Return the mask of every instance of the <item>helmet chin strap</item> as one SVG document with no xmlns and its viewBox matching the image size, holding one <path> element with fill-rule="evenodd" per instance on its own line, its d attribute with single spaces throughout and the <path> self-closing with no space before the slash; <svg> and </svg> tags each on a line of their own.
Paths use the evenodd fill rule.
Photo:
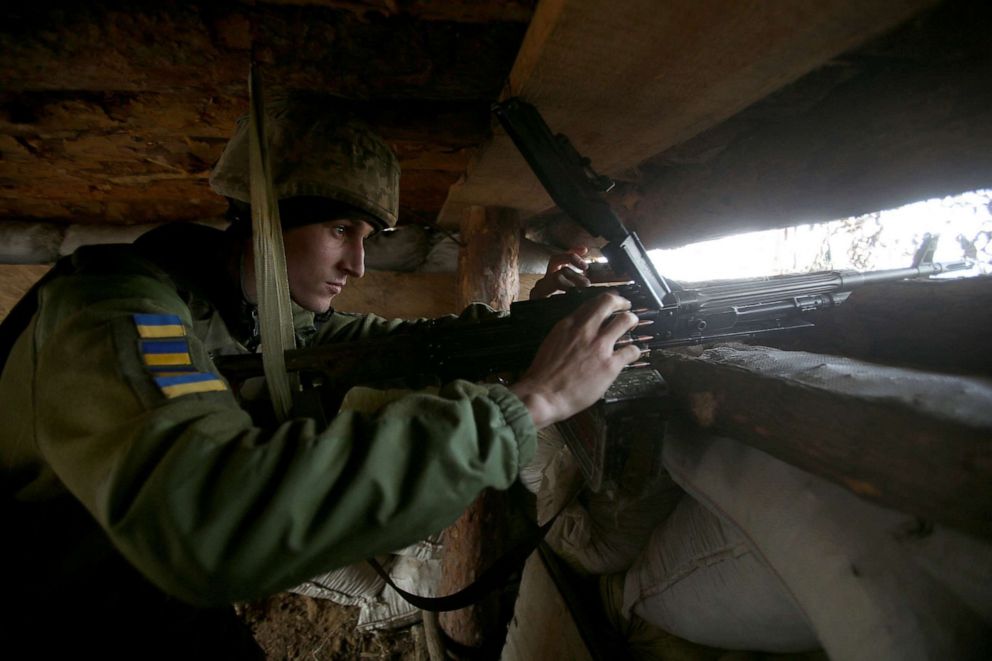
<svg viewBox="0 0 992 661">
<path fill-rule="evenodd" d="M 280 421 L 287 419 L 293 407 L 294 381 L 287 372 L 285 366 L 285 351 L 296 348 L 285 254 L 278 204 L 273 191 L 269 150 L 266 135 L 264 105 L 260 71 L 253 61 L 249 74 L 249 162 L 256 297 L 258 305 L 263 367 L 276 418 Z"/>
</svg>

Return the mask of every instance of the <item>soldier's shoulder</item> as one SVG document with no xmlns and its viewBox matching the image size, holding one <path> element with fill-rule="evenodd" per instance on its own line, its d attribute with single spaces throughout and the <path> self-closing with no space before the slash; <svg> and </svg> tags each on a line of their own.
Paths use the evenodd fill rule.
<svg viewBox="0 0 992 661">
<path fill-rule="evenodd" d="M 43 286 L 39 292 L 41 308 L 59 316 L 67 310 L 78 309 L 110 299 L 146 299 L 170 301 L 176 296 L 176 286 L 169 274 L 153 261 L 132 245 L 107 244 L 81 247 L 55 267 L 59 274 Z"/>
<path fill-rule="evenodd" d="M 130 244 L 83 245 L 68 258 L 71 267 L 65 271 L 72 274 L 104 276 L 123 275 L 149 275 L 157 277 L 167 277 L 164 271 L 142 251 Z"/>
</svg>

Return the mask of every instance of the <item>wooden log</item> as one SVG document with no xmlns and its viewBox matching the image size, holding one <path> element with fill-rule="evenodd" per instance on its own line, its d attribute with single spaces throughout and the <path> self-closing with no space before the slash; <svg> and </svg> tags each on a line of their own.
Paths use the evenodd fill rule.
<svg viewBox="0 0 992 661">
<path fill-rule="evenodd" d="M 992 538 L 992 380 L 946 375 L 876 365 L 844 358 L 801 352 L 788 352 L 762 347 L 724 346 L 707 350 L 697 357 L 668 352 L 657 353 L 651 361 L 668 382 L 679 404 L 701 426 L 733 437 L 803 469 L 832 480 L 875 502 Z"/>
<path fill-rule="evenodd" d="M 992 275 L 952 280 L 908 281 L 867 286 L 852 293 L 849 299 L 840 308 L 819 312 L 811 318 L 816 326 L 780 340 L 771 335 L 766 342 L 777 347 L 835 354 L 876 362 L 913 367 L 933 371 L 992 376 L 992 354 L 989 350 L 989 333 L 992 328 Z M 763 337 L 758 343 L 766 343 Z"/>
<path fill-rule="evenodd" d="M 508 209 L 473 206 L 468 209 L 462 225 L 461 235 L 464 245 L 459 254 L 459 293 L 463 306 L 475 302 L 482 302 L 494 308 L 506 310 L 515 298 L 519 289 L 518 265 L 520 245 L 520 221 L 516 213 Z"/>
<path fill-rule="evenodd" d="M 465 244 L 459 254 L 459 295 L 462 303 L 482 302 L 498 309 L 508 309 L 519 289 L 518 265 L 520 224 L 516 213 L 503 209 L 470 207 L 463 222 L 461 236 Z M 504 542 L 507 535 L 507 501 L 504 493 L 488 489 L 445 531 L 440 594 L 447 594 L 457 591 L 473 581 L 505 551 Z M 502 647 L 502 639 L 499 595 L 495 593 L 468 608 L 440 615 L 440 624 L 449 638 L 460 645 L 480 651 L 485 656 L 491 656 Z"/>
</svg>

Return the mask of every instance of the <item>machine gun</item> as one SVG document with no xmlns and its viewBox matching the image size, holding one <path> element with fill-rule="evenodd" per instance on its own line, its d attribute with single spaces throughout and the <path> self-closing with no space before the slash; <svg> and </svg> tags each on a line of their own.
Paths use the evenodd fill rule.
<svg viewBox="0 0 992 661">
<path fill-rule="evenodd" d="M 809 313 L 842 304 L 854 289 L 867 284 L 919 278 L 971 267 L 967 261 L 945 264 L 932 262 L 933 241 L 925 242 L 911 267 L 873 272 L 833 271 L 719 282 L 696 287 L 669 282 L 656 271 L 638 237 L 624 226 L 603 197 L 613 182 L 595 172 L 564 135 L 554 135 L 535 108 L 517 98 L 494 105 L 495 114 L 557 205 L 590 233 L 608 240 L 602 250 L 614 272 L 621 274 L 626 281 L 611 288 L 630 301 L 641 322 L 626 341 L 638 343 L 645 351 L 726 340 L 738 340 L 810 326 Z M 320 393 L 324 410 L 333 411 L 343 392 L 354 385 L 421 382 L 425 374 L 442 381 L 458 378 L 480 380 L 525 369 L 553 325 L 603 290 L 592 286 L 543 299 L 513 303 L 509 315 L 473 323 L 431 322 L 377 338 L 286 351 L 286 370 L 298 373 L 306 391 Z M 588 421 L 565 424 L 566 437 L 594 490 L 612 482 L 638 430 L 653 427 L 642 416 L 659 417 L 664 411 L 657 401 L 665 392 L 664 382 L 654 369 L 627 369 L 597 406 L 585 414 Z M 263 375 L 261 355 L 218 357 L 215 364 L 229 380 L 239 381 Z"/>
</svg>

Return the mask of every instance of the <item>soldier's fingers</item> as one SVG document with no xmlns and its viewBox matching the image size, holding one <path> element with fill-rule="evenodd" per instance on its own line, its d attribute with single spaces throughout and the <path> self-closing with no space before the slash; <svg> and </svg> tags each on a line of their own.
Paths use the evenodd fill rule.
<svg viewBox="0 0 992 661">
<path fill-rule="evenodd" d="M 578 248 L 565 253 L 559 253 L 554 255 L 550 258 L 546 272 L 548 275 L 562 269 L 567 266 L 571 266 L 581 271 L 585 271 L 589 266 L 581 256 L 588 252 L 588 248 Z"/>
<path fill-rule="evenodd" d="M 614 351 L 614 356 L 625 365 L 628 365 L 635 362 L 641 358 L 642 354 L 641 350 L 637 347 L 633 345 L 628 345 Z"/>
<path fill-rule="evenodd" d="M 588 264 L 582 257 L 588 250 L 583 248 L 581 253 L 575 252 L 569 252 L 567 255 L 569 258 L 568 264 L 584 272 L 588 268 Z"/>
<path fill-rule="evenodd" d="M 632 330 L 639 323 L 639 318 L 634 314 L 628 311 L 624 311 L 618 313 L 609 320 L 603 327 L 600 336 L 612 346 L 625 334 Z"/>
<path fill-rule="evenodd" d="M 546 271 L 546 275 L 550 275 L 562 269 L 570 260 L 568 254 L 557 254 L 549 258 L 548 265 Z"/>
<path fill-rule="evenodd" d="M 576 312 L 576 316 L 598 332 L 604 322 L 613 314 L 631 309 L 631 302 L 613 291 L 609 291 L 597 296 L 583 304 Z"/>
<path fill-rule="evenodd" d="M 561 288 L 584 288 L 590 286 L 591 282 L 583 275 L 569 268 L 564 268 L 559 272 L 561 275 L 561 282 L 564 286 Z"/>
</svg>

